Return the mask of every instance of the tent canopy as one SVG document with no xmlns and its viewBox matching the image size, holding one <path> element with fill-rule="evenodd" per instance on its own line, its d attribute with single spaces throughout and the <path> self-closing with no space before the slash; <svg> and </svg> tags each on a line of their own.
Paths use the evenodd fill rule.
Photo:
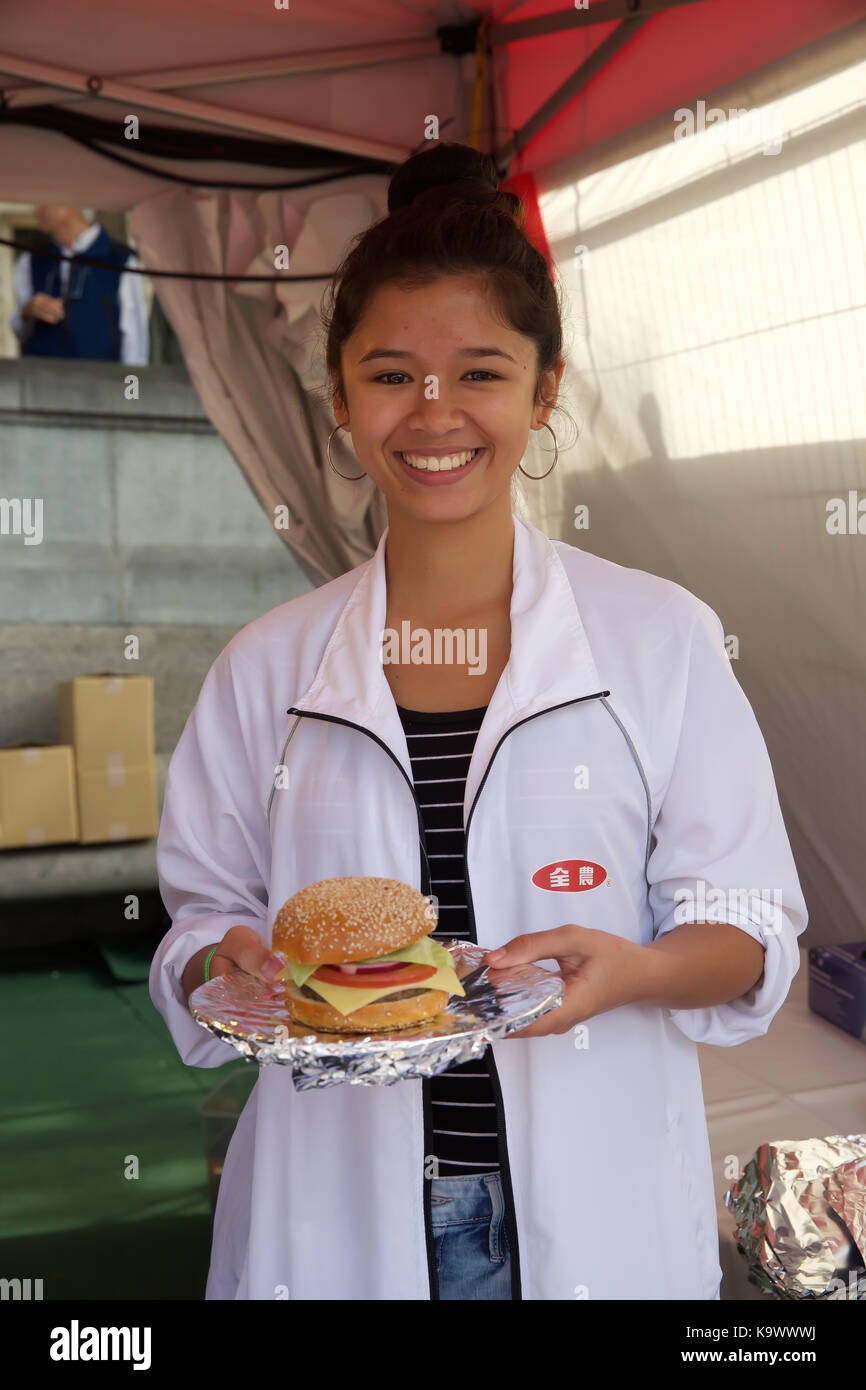
<svg viewBox="0 0 866 1390">
<path fill-rule="evenodd" d="M 449 3 L 336 0 L 323 7 L 290 0 L 252 10 L 246 0 L 155 0 L 145 6 L 113 0 L 80 0 L 73 11 L 59 11 L 52 0 L 11 0 L 5 7 L 0 56 L 0 156 L 6 198 L 26 202 L 58 201 L 128 210 L 175 179 L 270 185 L 316 174 L 384 173 L 423 142 L 427 116 L 438 116 L 444 139 L 472 137 L 463 117 L 469 108 L 476 137 L 508 173 L 549 168 L 756 71 L 863 18 L 861 0 L 679 0 L 595 0 L 583 7 L 547 0 L 491 4 L 480 9 Z M 130 139 L 129 115 L 138 116 L 138 134 Z"/>
<path fill-rule="evenodd" d="M 647 0 L 531 0 L 485 6 L 356 0 L 250 7 L 248 0 L 79 0 L 71 11 L 46 0 L 6 0 L 1 48 L 0 158 L 5 199 L 125 209 L 146 268 L 215 279 L 154 279 L 202 402 L 267 514 L 288 504 L 293 523 L 283 537 L 314 584 L 368 558 L 387 518 L 382 497 L 369 481 L 343 482 L 323 464 L 331 418 L 318 317 L 324 289 L 354 236 L 386 212 L 387 174 L 432 135 L 485 148 L 528 203 L 531 233 L 551 258 L 568 312 L 562 398 L 580 417 L 580 436 L 545 482 L 524 484 L 523 513 L 551 535 L 683 584 L 721 616 L 736 669 L 766 739 L 811 916 L 808 941 L 850 941 L 865 936 L 861 860 L 866 755 L 866 657 L 861 628 L 866 576 L 866 498 L 860 499 L 866 443 L 866 269 L 861 210 L 865 175 L 866 24 L 860 0 Z M 778 116 L 783 137 L 772 146 L 732 115 L 719 145 L 706 129 L 692 140 L 674 140 L 676 112 L 699 105 Z M 345 476 L 360 471 L 346 436 L 338 436 L 331 456 Z M 551 455 L 531 438 L 525 461 L 530 474 L 544 474 Z M 291 274 L 274 278 L 273 247 L 291 247 Z"/>
</svg>

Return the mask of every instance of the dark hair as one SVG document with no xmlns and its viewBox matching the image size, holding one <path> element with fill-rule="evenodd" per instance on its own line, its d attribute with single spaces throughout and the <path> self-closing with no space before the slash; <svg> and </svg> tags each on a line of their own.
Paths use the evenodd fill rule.
<svg viewBox="0 0 866 1390">
<path fill-rule="evenodd" d="M 322 316 L 327 335 L 325 358 L 345 404 L 340 349 L 356 328 L 374 291 L 387 282 L 419 287 L 451 274 L 473 274 L 484 282 L 502 321 L 537 344 L 536 401 L 539 397 L 542 374 L 556 367 L 562 356 L 562 327 L 559 300 L 546 260 L 524 234 L 526 214 L 522 199 L 500 188 L 494 160 L 469 146 L 447 142 L 436 144 L 406 160 L 393 174 L 388 188 L 388 215 L 357 236 L 330 284 L 328 301 Z"/>
</svg>

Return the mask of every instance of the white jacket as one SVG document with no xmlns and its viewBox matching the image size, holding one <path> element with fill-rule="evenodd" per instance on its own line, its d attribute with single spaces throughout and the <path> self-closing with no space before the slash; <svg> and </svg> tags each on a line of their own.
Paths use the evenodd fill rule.
<svg viewBox="0 0 866 1390">
<path fill-rule="evenodd" d="M 700 888 L 782 895 L 776 920 L 735 900 L 723 916 L 766 946 L 765 971 L 755 990 L 730 1003 L 693 1010 L 624 1005 L 589 1020 L 582 1044 L 574 1033 L 496 1042 L 491 1049 L 505 1114 L 500 1157 L 514 1273 L 515 1299 L 716 1299 L 721 1278 L 713 1178 L 695 1042 L 732 1046 L 765 1033 L 799 966 L 797 939 L 808 918 L 761 732 L 725 652 L 721 622 L 707 605 L 676 583 L 615 564 L 547 536 L 515 515 L 511 654 L 478 733 L 466 783 L 467 897 L 479 944 L 492 949 L 519 934 L 577 923 L 643 943 L 707 913 Z M 292 893 L 316 879 L 356 874 L 393 877 L 429 893 L 407 744 L 379 654 L 386 613 L 385 530 L 373 557 L 343 576 L 272 610 L 237 632 L 209 671 L 170 763 L 158 844 L 159 883 L 173 925 L 155 953 L 150 992 L 186 1065 L 215 1069 L 239 1055 L 193 1021 L 180 984 L 189 957 L 239 922 L 255 927 L 268 945 L 275 912 Z M 229 1146 L 220 1185 L 207 1299 L 427 1300 L 436 1295 L 425 1156 L 434 1153 L 419 1079 L 382 1087 L 347 1084 L 296 1093 L 288 1066 L 264 1065 Z M 593 861 L 607 872 L 595 888 L 561 892 L 534 885 L 535 870 L 565 860 Z M 677 903 L 678 888 L 695 894 L 695 905 Z M 287 768 L 287 787 L 273 790 L 280 766 Z"/>
</svg>

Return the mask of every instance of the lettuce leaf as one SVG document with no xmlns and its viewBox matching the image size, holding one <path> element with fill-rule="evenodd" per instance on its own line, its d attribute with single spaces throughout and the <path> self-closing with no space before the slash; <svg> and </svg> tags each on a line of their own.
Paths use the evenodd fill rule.
<svg viewBox="0 0 866 1390">
<path fill-rule="evenodd" d="M 372 961 L 408 961 L 438 968 L 454 968 L 454 957 L 441 942 L 432 940 L 428 934 L 406 947 L 378 956 L 366 959 Z M 289 960 L 285 969 L 279 972 L 277 979 L 287 979 L 290 974 L 296 986 L 300 988 L 318 968 L 319 963 L 301 963 Z"/>
</svg>

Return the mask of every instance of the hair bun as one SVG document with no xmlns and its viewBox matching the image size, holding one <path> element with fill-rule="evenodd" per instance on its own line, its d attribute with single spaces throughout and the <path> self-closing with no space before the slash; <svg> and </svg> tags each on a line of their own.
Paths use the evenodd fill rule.
<svg viewBox="0 0 866 1390">
<path fill-rule="evenodd" d="M 496 166 L 491 158 L 470 146 L 452 142 L 439 142 L 409 158 L 395 173 L 390 182 L 388 193 L 388 214 L 421 202 L 443 203 L 443 188 L 448 188 L 448 199 L 476 202 L 483 206 L 497 203 L 514 216 L 522 205 L 515 195 L 500 191 Z"/>
</svg>

